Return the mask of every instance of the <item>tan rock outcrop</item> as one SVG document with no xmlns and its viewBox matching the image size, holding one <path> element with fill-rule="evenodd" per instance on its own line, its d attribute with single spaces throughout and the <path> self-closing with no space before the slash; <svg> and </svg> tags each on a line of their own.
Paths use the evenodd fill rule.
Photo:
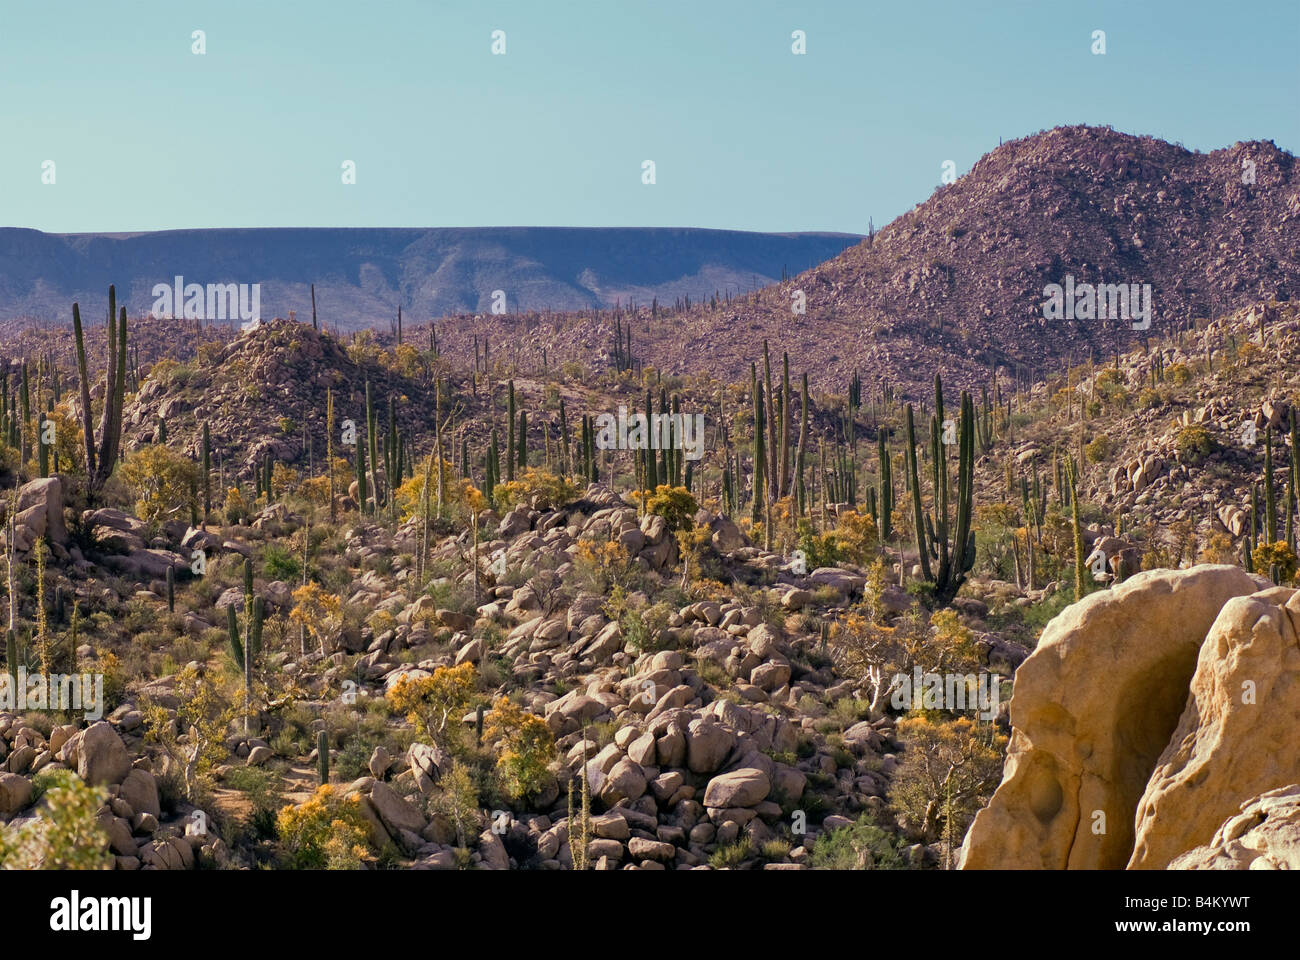
<svg viewBox="0 0 1300 960">
<path fill-rule="evenodd" d="M 1170 864 L 1170 869 L 1212 869 L 1217 870 L 1278 869 L 1300 870 L 1300 784 L 1292 784 L 1266 793 L 1241 805 L 1240 812 L 1221 825 L 1207 845 L 1197 847 L 1175 858 Z"/>
<path fill-rule="evenodd" d="M 1160 870 L 1190 847 L 1211 843 L 1217 829 L 1249 800 L 1271 790 L 1300 781 L 1300 751 L 1296 749 L 1295 732 L 1300 726 L 1300 592 L 1282 587 L 1226 602 L 1200 651 L 1187 702 L 1176 729 L 1158 761 L 1137 808 L 1135 844 L 1129 867 Z"/>
<path fill-rule="evenodd" d="M 1062 869 L 1123 868 L 1133 848 L 1134 813 L 1158 758 L 1179 722 L 1201 644 L 1225 602 L 1257 591 L 1257 581 L 1237 566 L 1203 565 L 1186 570 L 1141 572 L 1115 588 L 1093 594 L 1067 608 L 1047 626 L 1036 650 L 1018 669 L 1009 713 L 1013 730 L 1002 781 L 988 806 L 977 815 L 962 846 L 962 868 Z"/>
</svg>

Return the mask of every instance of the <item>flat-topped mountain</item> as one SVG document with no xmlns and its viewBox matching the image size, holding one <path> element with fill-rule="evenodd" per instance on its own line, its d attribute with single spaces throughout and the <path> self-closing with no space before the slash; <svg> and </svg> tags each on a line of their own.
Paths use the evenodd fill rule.
<svg viewBox="0 0 1300 960">
<path fill-rule="evenodd" d="M 149 311 L 155 302 L 154 287 L 184 277 L 184 284 L 260 284 L 260 316 L 309 315 L 314 282 L 319 316 L 331 328 L 351 329 L 378 324 L 385 327 L 400 305 L 412 322 L 446 314 L 490 311 L 495 291 L 503 291 L 507 311 L 593 309 L 627 302 L 663 303 L 752 290 L 837 255 L 860 238 L 848 234 L 810 233 L 773 234 L 706 229 L 490 227 L 431 229 L 207 229 L 128 234 L 48 234 L 28 229 L 0 228 L 0 319 L 69 320 L 71 302 L 95 300 L 113 282 L 132 316 Z"/>
</svg>

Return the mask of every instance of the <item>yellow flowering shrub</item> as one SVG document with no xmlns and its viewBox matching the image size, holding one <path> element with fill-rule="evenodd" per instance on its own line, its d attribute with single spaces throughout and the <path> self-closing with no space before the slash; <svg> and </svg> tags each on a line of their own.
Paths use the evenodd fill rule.
<svg viewBox="0 0 1300 960">
<path fill-rule="evenodd" d="M 358 869 L 372 856 L 368 843 L 368 827 L 360 807 L 361 799 L 358 793 L 343 797 L 335 786 L 327 784 L 318 787 L 314 796 L 301 804 L 283 807 L 277 817 L 277 829 L 288 866 L 297 869 L 328 869 L 337 870 Z"/>
<path fill-rule="evenodd" d="M 494 744 L 498 750 L 497 769 L 509 795 L 516 800 L 537 792 L 546 782 L 547 766 L 555 757 L 554 741 L 545 721 L 502 696 L 494 705 L 484 735 L 486 742 Z"/>
</svg>

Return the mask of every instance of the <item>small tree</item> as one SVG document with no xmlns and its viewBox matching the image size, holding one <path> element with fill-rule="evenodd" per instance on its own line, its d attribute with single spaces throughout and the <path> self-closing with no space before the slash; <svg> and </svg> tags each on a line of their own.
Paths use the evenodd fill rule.
<svg viewBox="0 0 1300 960">
<path fill-rule="evenodd" d="M 174 716 L 164 707 L 146 701 L 144 712 L 147 739 L 159 743 L 182 768 L 186 797 L 192 802 L 196 800 L 200 789 L 206 783 L 212 768 L 227 758 L 224 740 L 228 728 L 238 712 L 236 707 L 223 701 L 214 686 L 203 678 L 195 668 L 187 666 L 177 676 L 176 694 L 179 702 Z"/>
<path fill-rule="evenodd" d="M 934 722 L 922 716 L 901 719 L 896 730 L 905 747 L 903 759 L 892 781 L 890 798 L 912 828 L 928 844 L 945 836 L 949 852 L 959 844 L 976 812 L 984 805 L 1001 780 L 1003 757 L 1007 739 L 990 724 L 979 724 L 967 716 L 948 722 Z"/>
<path fill-rule="evenodd" d="M 387 699 L 393 710 L 406 714 L 409 722 L 419 726 L 433 743 L 451 751 L 464 745 L 466 733 L 460 719 L 473 705 L 475 698 L 476 671 L 472 663 L 466 662 L 453 667 L 437 667 L 431 675 L 415 678 L 404 676 L 388 691 Z"/>
<path fill-rule="evenodd" d="M 322 656 L 326 655 L 326 641 L 333 642 L 343 625 L 342 604 L 340 599 L 314 583 L 307 583 L 293 591 L 292 595 L 295 605 L 290 612 L 290 620 L 302 626 L 319 645 Z"/>
</svg>

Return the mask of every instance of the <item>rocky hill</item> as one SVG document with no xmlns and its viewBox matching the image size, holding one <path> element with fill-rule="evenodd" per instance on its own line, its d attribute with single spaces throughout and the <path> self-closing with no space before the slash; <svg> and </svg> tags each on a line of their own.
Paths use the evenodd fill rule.
<svg viewBox="0 0 1300 960">
<path fill-rule="evenodd" d="M 933 369 L 943 370 L 954 384 L 978 385 L 996 365 L 1036 380 L 1069 358 L 1102 357 L 1127 349 L 1144 335 L 1129 322 L 1082 318 L 1044 319 L 1044 287 L 1074 281 L 1095 284 L 1151 284 L 1153 330 L 1167 332 L 1190 319 L 1216 317 L 1261 299 L 1295 297 L 1300 291 L 1300 188 L 1294 157 L 1267 141 L 1242 142 L 1203 155 L 1152 137 L 1126 135 L 1106 127 L 1060 127 L 1003 144 L 982 158 L 969 172 L 838 257 L 754 294 L 718 304 L 707 301 L 679 311 L 639 311 L 632 326 L 637 361 L 676 374 L 705 369 L 725 377 L 741 377 L 764 338 L 806 356 L 815 387 L 840 390 L 855 370 L 873 387 L 888 381 L 915 396 L 924 392 Z M 553 358 L 586 361 L 613 342 L 613 316 L 574 317 L 563 331 L 521 329 L 516 317 L 476 317 L 449 324 L 447 346 L 468 355 L 473 334 L 513 348 L 530 361 L 547 345 Z M 791 312 L 799 290 L 805 295 L 806 313 Z"/>
</svg>

